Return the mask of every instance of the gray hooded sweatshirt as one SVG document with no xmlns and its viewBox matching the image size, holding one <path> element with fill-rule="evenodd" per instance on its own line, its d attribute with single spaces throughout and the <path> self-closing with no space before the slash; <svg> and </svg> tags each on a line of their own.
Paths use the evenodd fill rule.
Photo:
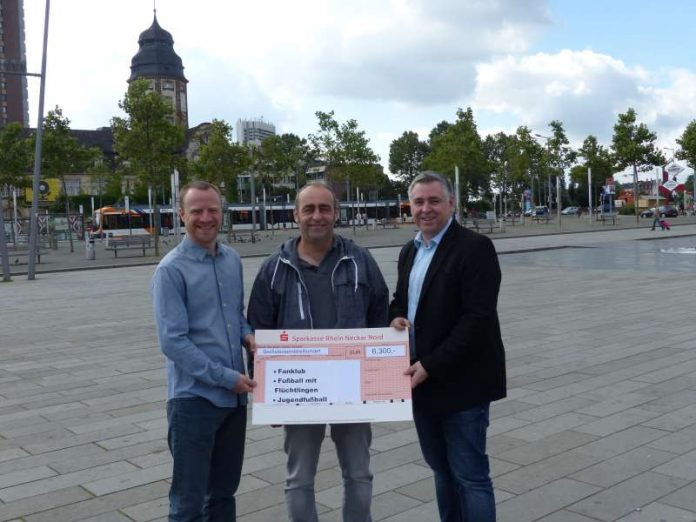
<svg viewBox="0 0 696 522">
<path fill-rule="evenodd" d="M 248 307 L 248 320 L 253 329 L 310 329 L 314 328 L 307 287 L 302 278 L 297 251 L 298 238 L 294 238 L 281 245 L 277 251 L 264 261 L 254 282 Z M 337 319 L 333 328 L 387 327 L 389 298 L 387 286 L 376 262 L 367 249 L 357 245 L 351 240 L 336 235 L 337 261 L 331 273 L 331 279 Z"/>
</svg>

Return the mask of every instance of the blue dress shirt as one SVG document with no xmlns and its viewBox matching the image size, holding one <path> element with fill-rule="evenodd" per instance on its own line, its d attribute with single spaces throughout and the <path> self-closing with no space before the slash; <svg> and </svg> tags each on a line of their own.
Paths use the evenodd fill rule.
<svg viewBox="0 0 696 522">
<path fill-rule="evenodd" d="M 421 294 L 423 283 L 430 264 L 441 240 L 452 221 L 452 216 L 441 231 L 432 238 L 426 245 L 421 232 L 419 231 L 414 239 L 414 243 L 417 251 L 413 263 L 409 276 L 408 299 L 408 319 L 411 325 L 410 332 L 410 345 L 411 357 L 415 359 L 415 337 L 413 334 L 416 314 Z"/>
<path fill-rule="evenodd" d="M 213 256 L 209 252 L 186 237 L 178 246 L 165 256 L 156 269 L 151 286 L 159 343 L 165 356 L 168 382 L 168 398 L 203 397 L 219 407 L 233 407 L 246 404 L 246 394 L 237 395 L 232 390 L 244 369 L 242 339 L 252 331 L 244 316 L 243 282 L 241 260 L 233 249 L 221 244 L 217 244 L 217 254 Z"/>
</svg>

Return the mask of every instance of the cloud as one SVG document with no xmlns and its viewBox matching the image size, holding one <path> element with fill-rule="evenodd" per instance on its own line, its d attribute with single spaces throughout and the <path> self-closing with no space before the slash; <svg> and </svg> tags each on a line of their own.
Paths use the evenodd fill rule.
<svg viewBox="0 0 696 522">
<path fill-rule="evenodd" d="M 533 55 L 517 57 L 509 56 L 479 65 L 473 104 L 477 108 L 499 113 L 510 112 L 516 114 L 519 120 L 536 131 L 543 133 L 550 121 L 556 119 L 563 122 L 568 133 L 577 139 L 583 139 L 589 134 L 597 135 L 602 139 L 609 139 L 618 113 L 632 106 L 637 108 L 646 104 L 646 93 L 641 87 L 649 81 L 649 76 L 643 69 L 628 67 L 620 60 L 590 51 L 576 51 L 564 50 L 555 54 L 538 53 Z"/>
<path fill-rule="evenodd" d="M 688 70 L 650 71 L 640 67 L 629 67 L 622 61 L 607 55 L 587 50 L 579 51 L 564 50 L 554 54 L 541 53 L 525 56 L 505 56 L 479 65 L 472 103 L 477 114 L 514 115 L 513 126 L 505 131 L 510 133 L 517 125 L 526 125 L 542 135 L 548 130 L 548 123 L 553 120 L 560 120 L 574 145 L 579 146 L 587 135 L 594 134 L 605 146 L 610 144 L 618 114 L 632 107 L 637 111 L 639 121 L 658 134 L 658 145 L 672 146 L 696 111 L 696 74 Z"/>
<path fill-rule="evenodd" d="M 533 37 L 547 22 L 543 2 L 526 2 L 527 10 L 520 10 L 516 1 L 478 2 L 423 1 L 396 1 L 380 4 L 370 3 L 370 13 L 353 13 L 346 21 L 331 28 L 335 33 L 332 39 L 327 33 L 325 41 L 334 41 L 334 46 L 324 46 L 309 65 L 314 71 L 313 77 L 317 79 L 314 87 L 317 92 L 357 99 L 369 99 L 399 101 L 419 105 L 427 105 L 453 102 L 471 92 L 475 84 L 476 64 L 498 54 L 525 51 Z"/>
</svg>

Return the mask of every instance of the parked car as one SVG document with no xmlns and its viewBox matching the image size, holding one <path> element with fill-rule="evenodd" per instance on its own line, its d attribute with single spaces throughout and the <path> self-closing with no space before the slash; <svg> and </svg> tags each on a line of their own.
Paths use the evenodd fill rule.
<svg viewBox="0 0 696 522">
<path fill-rule="evenodd" d="M 570 206 L 572 207 L 567 207 L 562 210 L 561 213 L 563 215 L 577 215 L 580 211 L 579 207 Z"/>
<path fill-rule="evenodd" d="M 533 208 L 528 208 L 524 213 L 525 216 L 530 217 L 534 214 L 534 210 L 536 210 L 532 207 Z"/>
<path fill-rule="evenodd" d="M 639 215 L 642 218 L 650 218 L 654 217 L 655 212 L 655 208 L 652 208 L 641 211 Z"/>
<path fill-rule="evenodd" d="M 533 216 L 546 216 L 549 214 L 549 210 L 547 206 L 538 206 L 533 209 L 532 217 Z"/>
<path fill-rule="evenodd" d="M 678 211 L 676 207 L 666 205 L 664 206 L 660 206 L 658 210 L 658 215 L 661 217 L 677 217 L 678 215 Z"/>
</svg>

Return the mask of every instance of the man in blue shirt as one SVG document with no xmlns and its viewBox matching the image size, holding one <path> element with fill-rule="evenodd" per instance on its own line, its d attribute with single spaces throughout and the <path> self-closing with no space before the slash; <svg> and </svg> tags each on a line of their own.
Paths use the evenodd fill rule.
<svg viewBox="0 0 696 522">
<path fill-rule="evenodd" d="M 244 373 L 243 345 L 248 349 L 254 349 L 254 335 L 244 316 L 243 282 L 240 258 L 234 250 L 216 241 L 221 220 L 221 202 L 219 190 L 208 182 L 197 181 L 184 186 L 180 193 L 180 216 L 186 227 L 186 238 L 158 264 L 152 283 L 152 292 L 159 344 L 166 358 L 168 389 L 167 415 L 169 424 L 168 441 L 173 461 L 169 520 L 174 521 L 232 521 L 236 519 L 235 493 L 240 481 L 245 443 L 247 395 L 257 384 Z"/>
<path fill-rule="evenodd" d="M 409 187 L 409 197 L 414 220 L 419 230 L 415 240 L 407 242 L 399 255 L 397 288 L 390 309 L 391 326 L 401 329 L 411 327 L 412 364 L 406 373 L 411 376 L 414 420 L 424 458 L 433 471 L 440 519 L 444 522 L 494 522 L 496 518 L 494 496 L 486 447 L 486 431 L 489 424 L 489 404 L 506 395 L 505 359 L 497 311 L 501 274 L 495 249 L 490 238 L 464 228 L 452 219 L 455 198 L 449 180 L 440 174 L 432 171 L 417 175 Z"/>
</svg>

